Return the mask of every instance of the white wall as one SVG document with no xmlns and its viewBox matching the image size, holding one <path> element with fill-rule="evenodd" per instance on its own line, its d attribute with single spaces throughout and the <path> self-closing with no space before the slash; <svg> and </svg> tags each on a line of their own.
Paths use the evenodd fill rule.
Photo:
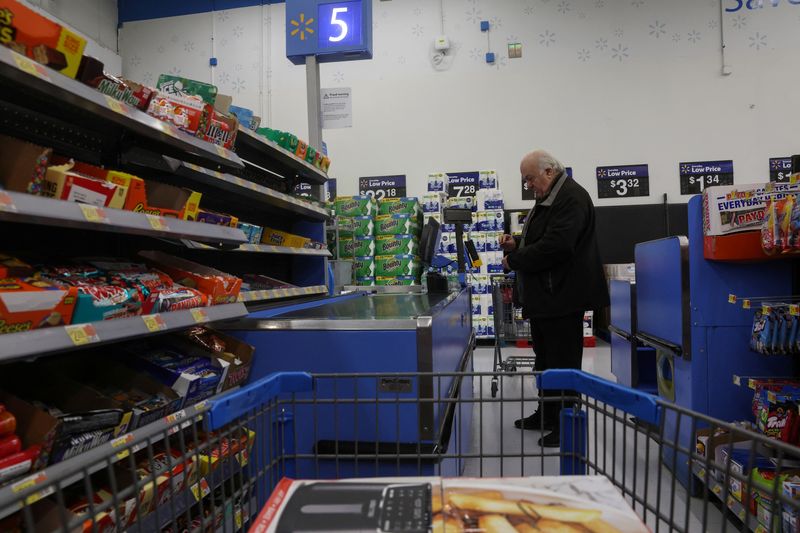
<svg viewBox="0 0 800 533">
<path fill-rule="evenodd" d="M 433 70 L 429 58 L 433 39 L 440 31 L 438 0 L 374 1 L 374 60 L 322 65 L 323 87 L 353 87 L 354 128 L 324 132 L 333 162 L 331 176 L 339 179 L 339 193 L 356 193 L 358 176 L 407 173 L 410 194 L 423 194 L 428 172 L 498 169 L 509 206 L 521 206 L 518 161 L 527 150 L 545 146 L 574 168 L 576 178 L 596 197 L 595 166 L 650 163 L 651 187 L 650 198 L 597 201 L 598 205 L 660 202 L 662 193 L 680 202 L 677 166 L 680 161 L 734 159 L 737 183 L 767 180 L 768 158 L 800 152 L 800 71 L 796 51 L 800 42 L 800 7 L 780 0 L 778 5 L 724 15 L 730 76 L 721 76 L 720 0 L 444 0 L 445 30 L 455 47 L 452 67 L 443 73 Z M 283 4 L 125 24 L 120 43 L 125 75 L 151 84 L 161 71 L 209 81 L 212 25 L 220 64 L 214 78 L 221 91 L 233 95 L 236 103 L 255 109 L 271 126 L 307 135 L 304 70 L 285 59 Z M 492 20 L 491 48 L 499 57 L 494 67 L 484 62 L 488 36 L 477 27 L 481 19 Z M 505 47 L 510 40 L 523 43 L 523 59 L 508 60 Z M 722 0 L 725 6 L 736 6 L 736 0 Z"/>
<path fill-rule="evenodd" d="M 121 58 L 117 50 L 117 35 L 118 13 L 116 0 L 22 0 L 29 6 L 59 20 L 63 24 L 87 38 L 87 46 L 84 53 L 97 58 L 104 63 L 106 71 L 112 74 L 120 74 L 122 69 Z"/>
</svg>

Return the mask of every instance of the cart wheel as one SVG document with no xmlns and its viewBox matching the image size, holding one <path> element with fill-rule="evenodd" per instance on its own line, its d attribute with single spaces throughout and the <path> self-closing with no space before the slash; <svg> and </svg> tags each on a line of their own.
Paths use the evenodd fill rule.
<svg viewBox="0 0 800 533">
<path fill-rule="evenodd" d="M 492 378 L 491 387 L 491 393 L 493 399 L 497 396 L 498 388 L 498 380 L 497 376 Z"/>
</svg>

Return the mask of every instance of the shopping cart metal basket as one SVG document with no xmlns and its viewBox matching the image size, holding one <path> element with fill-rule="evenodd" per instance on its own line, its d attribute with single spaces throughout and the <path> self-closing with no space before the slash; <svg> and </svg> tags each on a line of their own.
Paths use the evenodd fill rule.
<svg viewBox="0 0 800 533">
<path fill-rule="evenodd" d="M 488 397 L 492 372 L 355 374 L 347 375 L 288 373 L 273 375 L 224 396 L 195 405 L 77 456 L 0 488 L 0 531 L 246 531 L 282 477 L 325 479 L 356 477 L 432 475 L 486 477 L 604 475 L 652 531 L 796 531 L 800 507 L 790 488 L 800 455 L 798 448 L 574 370 L 555 370 L 500 376 L 498 397 Z M 528 414 L 537 407 L 561 409 L 560 449 L 541 449 L 535 441 L 546 432 L 513 430 L 513 420 Z M 434 405 L 432 418 L 420 418 L 420 404 Z M 541 396 L 539 390 L 568 391 L 554 396 Z M 560 477 L 565 483 L 574 483 L 575 477 Z"/>
<path fill-rule="evenodd" d="M 494 351 L 494 366 L 495 372 L 515 372 L 520 368 L 534 368 L 536 358 L 532 352 L 527 356 L 513 356 L 503 359 L 502 348 L 506 343 L 511 343 L 530 340 L 530 322 L 522 317 L 522 309 L 514 303 L 514 290 L 516 281 L 514 275 L 499 275 L 491 277 L 492 300 L 494 315 L 495 344 Z M 496 379 L 492 386 L 492 391 L 497 392 Z"/>
</svg>

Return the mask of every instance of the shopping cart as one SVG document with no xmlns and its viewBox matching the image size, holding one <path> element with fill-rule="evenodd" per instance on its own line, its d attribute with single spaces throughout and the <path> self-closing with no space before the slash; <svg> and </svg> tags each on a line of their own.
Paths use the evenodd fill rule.
<svg viewBox="0 0 800 533">
<path fill-rule="evenodd" d="M 515 279 L 514 275 L 499 275 L 491 277 L 492 300 L 494 313 L 495 344 L 494 351 L 494 371 L 498 373 L 503 372 L 515 372 L 520 368 L 535 368 L 535 357 L 532 352 L 526 356 L 513 356 L 503 359 L 502 352 L 502 346 L 507 343 L 522 341 L 528 341 L 530 337 L 530 322 L 522 317 L 522 309 L 514 303 L 514 297 Z M 496 375 L 491 384 L 493 398 L 496 394 L 498 381 Z"/>
<path fill-rule="evenodd" d="M 576 474 L 605 476 L 652 531 L 796 531 L 800 507 L 787 488 L 800 454 L 798 448 L 574 370 L 553 370 L 540 374 L 501 375 L 498 398 L 487 397 L 492 372 L 325 375 L 296 373 L 276 374 L 227 395 L 189 408 L 0 489 L 0 531 L 239 531 L 248 529 L 273 489 L 283 477 L 321 479 L 386 476 L 459 476 L 482 477 L 557 476 L 548 489 L 577 490 Z M 561 449 L 541 449 L 535 440 L 545 432 L 513 430 L 513 419 L 527 415 L 542 402 L 544 409 L 561 408 Z M 539 397 L 538 390 L 575 391 L 557 396 Z"/>
</svg>

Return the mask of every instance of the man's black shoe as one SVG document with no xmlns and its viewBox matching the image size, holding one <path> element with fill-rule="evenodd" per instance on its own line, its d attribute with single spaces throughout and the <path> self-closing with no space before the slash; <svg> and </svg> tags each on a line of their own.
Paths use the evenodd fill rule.
<svg viewBox="0 0 800 533">
<path fill-rule="evenodd" d="M 521 419 L 517 419 L 514 423 L 516 428 L 528 430 L 550 430 L 555 426 L 552 422 L 545 420 L 543 425 L 542 422 L 540 411 L 536 411 L 533 415 Z"/>
<path fill-rule="evenodd" d="M 555 428 L 552 432 L 542 437 L 538 441 L 538 445 L 543 448 L 556 448 L 560 447 L 560 428 Z"/>
</svg>

